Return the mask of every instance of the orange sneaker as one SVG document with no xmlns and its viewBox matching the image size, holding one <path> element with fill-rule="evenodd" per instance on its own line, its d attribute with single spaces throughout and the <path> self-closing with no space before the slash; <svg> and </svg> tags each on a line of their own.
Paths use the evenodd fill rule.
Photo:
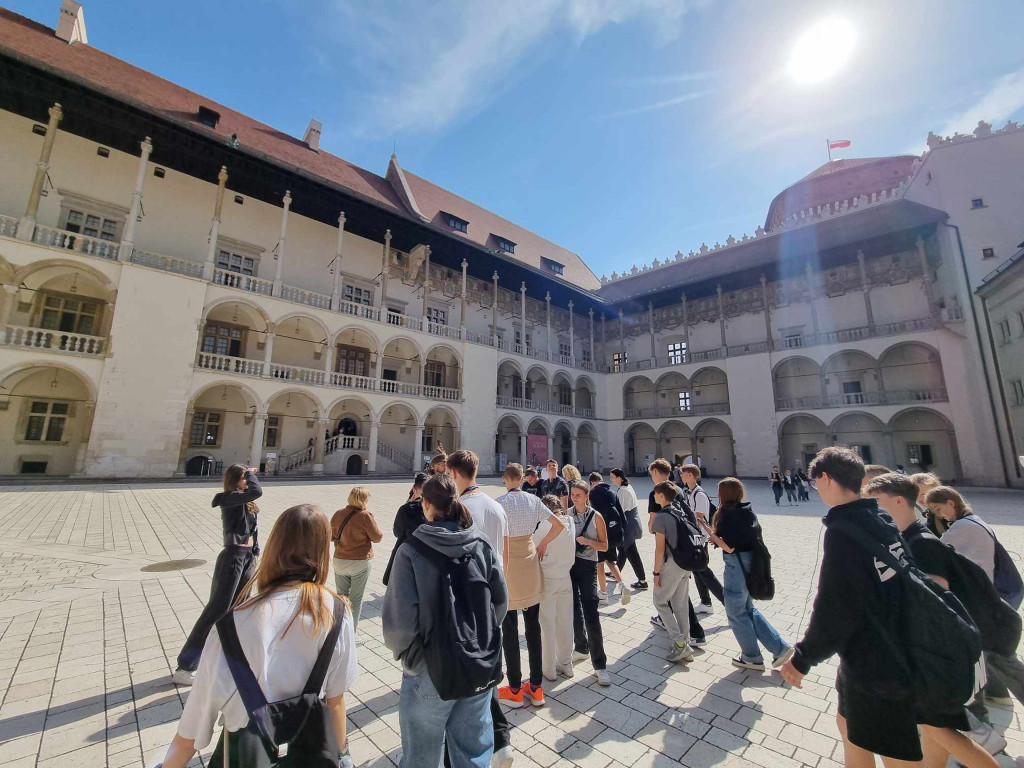
<svg viewBox="0 0 1024 768">
<path fill-rule="evenodd" d="M 525 700 L 532 704 L 534 706 L 543 706 L 545 703 L 544 693 L 541 686 L 536 686 L 528 683 L 523 685 L 522 692 Z"/>
<path fill-rule="evenodd" d="M 519 708 L 524 706 L 524 692 L 527 688 L 529 684 L 521 686 L 519 690 L 515 691 L 509 686 L 504 686 L 498 689 L 498 699 L 513 708 Z"/>
</svg>

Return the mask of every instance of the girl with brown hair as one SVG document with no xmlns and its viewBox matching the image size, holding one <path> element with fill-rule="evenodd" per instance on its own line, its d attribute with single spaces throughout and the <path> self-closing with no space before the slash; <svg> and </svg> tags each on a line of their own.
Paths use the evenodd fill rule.
<svg viewBox="0 0 1024 768">
<path fill-rule="evenodd" d="M 330 654 L 323 690 L 333 726 L 327 739 L 341 756 L 347 756 L 347 728 L 344 694 L 357 676 L 353 623 L 346 609 L 337 610 L 340 599 L 325 585 L 330 571 L 330 525 L 326 514 L 316 505 L 303 504 L 289 508 L 276 521 L 254 578 L 245 587 L 256 587 L 257 595 L 235 606 L 233 618 L 241 649 L 267 701 L 278 702 L 301 694 L 339 615 L 341 626 Z M 235 733 L 247 728 L 250 716 L 241 700 L 217 632 L 210 637 L 174 737 L 164 761 L 163 768 L 184 768 L 194 755 L 210 743 L 218 716 L 223 713 L 224 733 L 235 747 Z M 220 755 L 222 745 L 213 754 Z"/>
</svg>

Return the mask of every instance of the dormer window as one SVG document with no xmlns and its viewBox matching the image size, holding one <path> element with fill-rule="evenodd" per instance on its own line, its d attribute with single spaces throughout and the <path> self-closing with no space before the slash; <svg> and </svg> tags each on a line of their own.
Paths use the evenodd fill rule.
<svg viewBox="0 0 1024 768">
<path fill-rule="evenodd" d="M 514 254 L 516 244 L 504 238 L 495 235 L 499 249 L 510 254 Z"/>
<path fill-rule="evenodd" d="M 456 230 L 464 233 L 468 233 L 468 228 L 469 222 L 454 215 L 448 213 L 444 213 L 445 219 L 449 227 Z"/>
<path fill-rule="evenodd" d="M 200 106 L 198 110 L 198 122 L 210 128 L 216 128 L 220 118 L 220 114 L 214 110 L 204 106 Z"/>
<path fill-rule="evenodd" d="M 541 256 L 541 267 L 558 275 L 563 275 L 564 271 L 564 265 L 558 262 Z"/>
</svg>

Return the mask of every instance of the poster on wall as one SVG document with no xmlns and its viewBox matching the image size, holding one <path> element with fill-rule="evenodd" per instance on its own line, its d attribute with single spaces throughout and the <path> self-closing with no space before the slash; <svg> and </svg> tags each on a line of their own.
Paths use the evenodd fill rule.
<svg viewBox="0 0 1024 768">
<path fill-rule="evenodd" d="M 526 464 L 534 466 L 543 464 L 548 460 L 547 451 L 547 435 L 532 435 L 527 435 L 527 451 Z"/>
</svg>

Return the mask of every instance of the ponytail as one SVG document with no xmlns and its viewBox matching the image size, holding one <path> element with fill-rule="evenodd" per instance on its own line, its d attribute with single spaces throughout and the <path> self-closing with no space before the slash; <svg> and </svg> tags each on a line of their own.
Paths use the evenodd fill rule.
<svg viewBox="0 0 1024 768">
<path fill-rule="evenodd" d="M 458 492 L 454 482 L 450 476 L 445 474 L 431 476 L 423 485 L 422 496 L 433 507 L 441 513 L 440 520 L 456 523 L 460 529 L 469 528 L 473 523 L 472 517 L 468 509 L 458 498 Z"/>
<path fill-rule="evenodd" d="M 622 487 L 629 487 L 630 483 L 624 472 L 621 468 L 615 468 L 610 470 L 610 474 L 616 477 L 620 480 Z"/>
</svg>

